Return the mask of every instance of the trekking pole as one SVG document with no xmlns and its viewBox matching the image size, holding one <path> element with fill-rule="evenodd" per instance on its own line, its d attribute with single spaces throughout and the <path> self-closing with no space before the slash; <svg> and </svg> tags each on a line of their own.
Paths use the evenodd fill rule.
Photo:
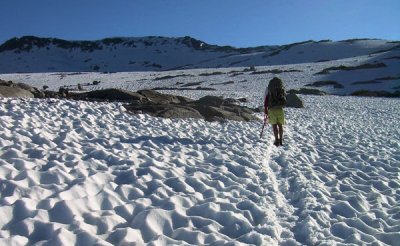
<svg viewBox="0 0 400 246">
<path fill-rule="evenodd" d="M 261 139 L 263 134 L 263 133 L 266 123 L 267 125 L 268 120 L 268 116 L 266 113 L 264 116 L 264 122 L 261 130 L 260 137 Z"/>
</svg>

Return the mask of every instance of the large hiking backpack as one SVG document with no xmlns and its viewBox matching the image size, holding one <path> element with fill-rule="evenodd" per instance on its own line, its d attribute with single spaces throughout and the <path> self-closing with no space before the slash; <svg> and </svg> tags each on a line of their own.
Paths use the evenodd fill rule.
<svg viewBox="0 0 400 246">
<path fill-rule="evenodd" d="M 285 107 L 286 103 L 286 93 L 283 84 L 282 80 L 276 77 L 275 77 L 269 82 L 268 89 L 268 108 L 281 107 Z"/>
</svg>

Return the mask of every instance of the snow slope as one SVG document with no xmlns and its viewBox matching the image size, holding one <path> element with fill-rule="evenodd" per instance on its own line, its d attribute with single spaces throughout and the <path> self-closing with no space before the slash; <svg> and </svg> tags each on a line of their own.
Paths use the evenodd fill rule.
<svg viewBox="0 0 400 246">
<path fill-rule="evenodd" d="M 124 245 L 132 243 L 154 245 L 227 245 L 301 245 L 346 243 L 355 244 L 396 245 L 400 237 L 400 179 L 400 133 L 398 100 L 308 96 L 303 98 L 308 106 L 303 110 L 286 109 L 288 121 L 283 148 L 272 147 L 269 126 L 263 140 L 258 139 L 261 122 L 242 123 L 230 122 L 223 124 L 192 120 L 169 120 L 125 113 L 119 104 L 94 103 L 56 100 L 1 99 L 0 114 L 0 193 L 0 244 L 81 245 Z"/>
<path fill-rule="evenodd" d="M 155 72 L 130 72 L 112 73 L 90 72 L 55 73 L 38 73 L 0 74 L 2 80 L 26 83 L 39 88 L 46 86 L 51 90 L 57 90 L 61 85 L 66 86 L 73 90 L 77 88 L 79 83 L 87 90 L 94 90 L 104 88 L 120 88 L 130 90 L 149 89 L 163 87 L 168 88 L 168 92 L 184 94 L 194 98 L 209 94 L 213 94 L 234 97 L 243 97 L 243 93 L 249 91 L 253 93 L 246 93 L 254 105 L 258 103 L 259 95 L 252 92 L 259 91 L 264 91 L 265 85 L 272 77 L 278 76 L 284 80 L 287 89 L 314 88 L 331 94 L 342 95 L 348 95 L 356 91 L 363 90 L 396 92 L 400 90 L 400 50 L 396 49 L 387 52 L 328 61 L 285 65 L 265 66 L 259 66 L 252 70 L 247 67 L 236 67 L 213 69 L 192 69 Z M 321 81 L 333 82 L 341 86 L 328 85 L 322 86 L 309 86 Z M 192 91 L 198 87 L 212 89 Z M 93 85 L 93 80 L 101 83 Z"/>
<path fill-rule="evenodd" d="M 399 42 L 395 42 L 384 40 L 367 39 L 349 40 L 334 42 L 328 40 L 316 42 L 310 41 L 279 46 L 266 46 L 246 48 L 236 48 L 228 46 L 215 46 L 189 37 L 177 38 L 155 37 L 131 38 L 112 38 L 95 41 L 69 41 L 57 39 L 32 37 L 24 37 L 11 39 L 0 46 L 0 73 L 71 72 L 91 72 L 95 71 L 104 72 L 159 71 L 182 69 L 255 66 L 280 65 L 327 61 L 368 55 L 385 52 L 390 52 L 399 48 Z"/>
</svg>

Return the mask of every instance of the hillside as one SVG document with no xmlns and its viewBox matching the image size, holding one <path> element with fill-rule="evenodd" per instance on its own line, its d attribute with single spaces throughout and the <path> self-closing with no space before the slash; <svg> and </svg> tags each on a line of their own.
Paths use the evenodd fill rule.
<svg viewBox="0 0 400 246">
<path fill-rule="evenodd" d="M 70 41 L 53 38 L 42 38 L 31 36 L 27 36 L 19 38 L 14 38 L 7 41 L 0 46 L 0 73 L 72 72 L 117 72 L 140 71 L 160 71 L 182 69 L 205 68 L 217 68 L 280 65 L 319 62 L 362 56 L 374 56 L 381 55 L 383 59 L 389 58 L 398 59 L 400 43 L 391 41 L 372 39 L 357 39 L 333 42 L 328 40 L 317 41 L 310 41 L 278 46 L 265 46 L 245 48 L 212 45 L 190 37 L 173 38 L 159 37 L 127 38 L 110 38 L 94 41 Z"/>
</svg>

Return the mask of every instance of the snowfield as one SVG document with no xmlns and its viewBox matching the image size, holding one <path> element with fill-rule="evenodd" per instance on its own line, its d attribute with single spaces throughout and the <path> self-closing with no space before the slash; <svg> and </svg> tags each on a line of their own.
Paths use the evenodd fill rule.
<svg viewBox="0 0 400 246">
<path fill-rule="evenodd" d="M 259 138 L 263 115 L 259 114 L 260 121 L 214 123 L 192 119 L 175 120 L 156 118 L 141 114 L 133 115 L 125 111 L 122 102 L 90 102 L 54 99 L 28 99 L 0 98 L 0 245 L 275 245 L 400 245 L 400 99 L 370 98 L 339 96 L 313 96 L 299 95 L 306 105 L 303 109 L 286 108 L 286 121 L 283 147 L 274 147 L 271 126 L 266 127 L 263 138 Z M 334 47 L 329 61 L 256 67 L 256 71 L 243 67 L 212 69 L 179 70 L 159 72 L 127 72 L 109 73 L 87 72 L 12 74 L 0 74 L 0 79 L 26 83 L 39 88 L 46 86 L 53 91 L 64 85 L 73 91 L 81 83 L 86 91 L 114 87 L 133 91 L 161 87 L 161 91 L 197 99 L 208 94 L 234 98 L 247 98 L 246 106 L 257 107 L 262 105 L 262 97 L 268 81 L 275 76 L 282 78 L 287 89 L 299 89 L 316 81 L 335 82 L 316 89 L 343 96 L 361 89 L 394 91 L 399 89 L 399 49 L 376 54 L 354 50 L 356 57 L 336 60 Z M 305 50 L 307 55 L 313 54 L 312 46 L 305 44 L 289 51 L 295 57 Z M 318 74 L 327 68 L 329 73 Z M 279 59 L 292 59 L 283 55 Z M 347 69 L 336 70 L 341 65 Z"/>
<path fill-rule="evenodd" d="M 303 96 L 306 105 L 304 109 L 286 109 L 287 122 L 283 148 L 272 146 L 271 128 L 267 126 L 263 140 L 258 139 L 262 122 L 242 122 L 212 123 L 199 120 L 170 120 L 126 113 L 120 103 L 93 103 L 51 99 L 47 100 L 2 98 L 0 106 L 0 245 L 7 245 L 212 245 L 348 245 L 398 245 L 400 238 L 400 111 L 398 99 L 380 99 L 327 96 Z"/>
</svg>

